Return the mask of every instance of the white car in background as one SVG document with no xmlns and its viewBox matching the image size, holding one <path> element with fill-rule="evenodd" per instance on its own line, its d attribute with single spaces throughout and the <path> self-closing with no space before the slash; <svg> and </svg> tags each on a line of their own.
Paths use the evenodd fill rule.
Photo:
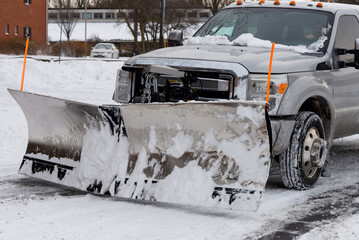
<svg viewBox="0 0 359 240">
<path fill-rule="evenodd" d="M 119 56 L 119 51 L 114 44 L 108 43 L 98 43 L 92 49 L 90 55 L 91 57 L 110 58 L 118 58 Z"/>
</svg>

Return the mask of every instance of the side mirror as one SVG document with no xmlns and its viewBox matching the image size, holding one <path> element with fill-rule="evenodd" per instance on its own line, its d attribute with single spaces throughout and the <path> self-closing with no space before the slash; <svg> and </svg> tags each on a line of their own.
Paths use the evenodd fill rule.
<svg viewBox="0 0 359 240">
<path fill-rule="evenodd" d="M 337 55 L 343 55 L 350 54 L 354 54 L 354 62 L 349 62 L 349 63 L 342 61 L 338 61 L 337 66 L 338 64 L 337 68 L 354 67 L 357 69 L 359 69 L 359 38 L 355 40 L 354 44 L 355 48 L 354 49 L 336 48 L 335 49 Z"/>
<path fill-rule="evenodd" d="M 184 45 L 183 44 L 183 31 L 181 30 L 174 30 L 170 32 L 168 38 L 169 47 L 178 46 Z"/>
<path fill-rule="evenodd" d="M 358 69 L 359 69 L 359 39 L 356 39 L 355 42 L 354 57 L 355 68 Z"/>
</svg>

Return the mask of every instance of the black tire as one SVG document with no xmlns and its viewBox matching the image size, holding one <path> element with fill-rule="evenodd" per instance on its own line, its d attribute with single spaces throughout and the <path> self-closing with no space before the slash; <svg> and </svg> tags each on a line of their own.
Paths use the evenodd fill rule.
<svg viewBox="0 0 359 240">
<path fill-rule="evenodd" d="M 313 167 L 311 163 L 308 159 L 308 154 L 310 151 L 311 145 L 310 143 L 312 138 L 321 138 L 325 140 L 325 133 L 322 121 L 316 113 L 308 112 L 299 112 L 296 117 L 296 121 L 290 140 L 289 148 L 283 153 L 279 157 L 280 169 L 283 182 L 286 187 L 301 190 L 305 190 L 311 188 L 317 181 L 321 173 L 321 168 Z"/>
</svg>

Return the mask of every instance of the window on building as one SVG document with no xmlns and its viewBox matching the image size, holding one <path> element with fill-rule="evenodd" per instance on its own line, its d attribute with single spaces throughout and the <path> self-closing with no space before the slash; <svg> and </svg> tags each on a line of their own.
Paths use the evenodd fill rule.
<svg viewBox="0 0 359 240">
<path fill-rule="evenodd" d="M 69 14 L 67 12 L 63 13 L 63 12 L 59 14 L 60 19 L 68 19 L 69 18 Z"/>
<path fill-rule="evenodd" d="M 117 13 L 117 17 L 118 19 L 122 19 L 123 17 L 124 16 L 120 14 L 122 13 Z M 128 17 L 129 15 L 129 13 L 127 12 L 125 12 L 125 16 Z"/>
<path fill-rule="evenodd" d="M 24 37 L 26 40 L 27 36 L 31 39 L 31 27 L 25 27 L 23 28 L 24 32 Z"/>
<path fill-rule="evenodd" d="M 189 12 L 188 15 L 189 18 L 197 18 L 197 12 L 195 11 L 191 11 L 193 12 Z"/>
<path fill-rule="evenodd" d="M 103 13 L 94 13 L 94 19 L 103 19 Z"/>
<path fill-rule="evenodd" d="M 9 35 L 9 25 L 8 23 L 5 27 L 5 34 L 8 35 Z"/>
<path fill-rule="evenodd" d="M 15 29 L 15 34 L 17 37 L 18 33 L 18 26 L 16 24 Z"/>
<path fill-rule="evenodd" d="M 58 18 L 58 14 L 56 13 L 49 13 L 48 16 L 49 19 L 57 19 Z"/>
<path fill-rule="evenodd" d="M 24 0 L 24 2 L 26 5 L 30 5 L 32 1 L 33 0 Z"/>
<path fill-rule="evenodd" d="M 115 13 L 106 13 L 105 16 L 106 19 L 115 19 Z"/>
<path fill-rule="evenodd" d="M 209 18 L 209 13 L 207 12 L 200 12 L 199 16 L 200 14 L 200 18 Z"/>
<path fill-rule="evenodd" d="M 72 20 L 73 19 L 80 19 L 80 13 L 74 12 L 76 13 L 71 13 Z"/>
<path fill-rule="evenodd" d="M 82 19 L 92 19 L 92 13 L 82 13 Z"/>
</svg>

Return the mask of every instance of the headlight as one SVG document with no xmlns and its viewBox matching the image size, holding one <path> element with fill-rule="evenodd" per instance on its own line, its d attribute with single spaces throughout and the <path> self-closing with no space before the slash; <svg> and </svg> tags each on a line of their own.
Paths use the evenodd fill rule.
<svg viewBox="0 0 359 240">
<path fill-rule="evenodd" d="M 117 73 L 116 85 L 115 92 L 114 100 L 117 102 L 127 103 L 130 101 L 131 95 L 131 73 L 126 71 L 120 70 Z"/>
<path fill-rule="evenodd" d="M 271 77 L 270 85 L 269 102 L 269 111 L 275 112 L 277 109 L 280 101 L 287 87 L 288 81 L 288 76 L 285 74 L 281 74 L 277 75 L 273 74 Z M 266 97 L 267 89 L 267 83 L 268 75 L 264 74 L 250 74 L 249 79 L 249 100 L 265 101 Z"/>
</svg>

